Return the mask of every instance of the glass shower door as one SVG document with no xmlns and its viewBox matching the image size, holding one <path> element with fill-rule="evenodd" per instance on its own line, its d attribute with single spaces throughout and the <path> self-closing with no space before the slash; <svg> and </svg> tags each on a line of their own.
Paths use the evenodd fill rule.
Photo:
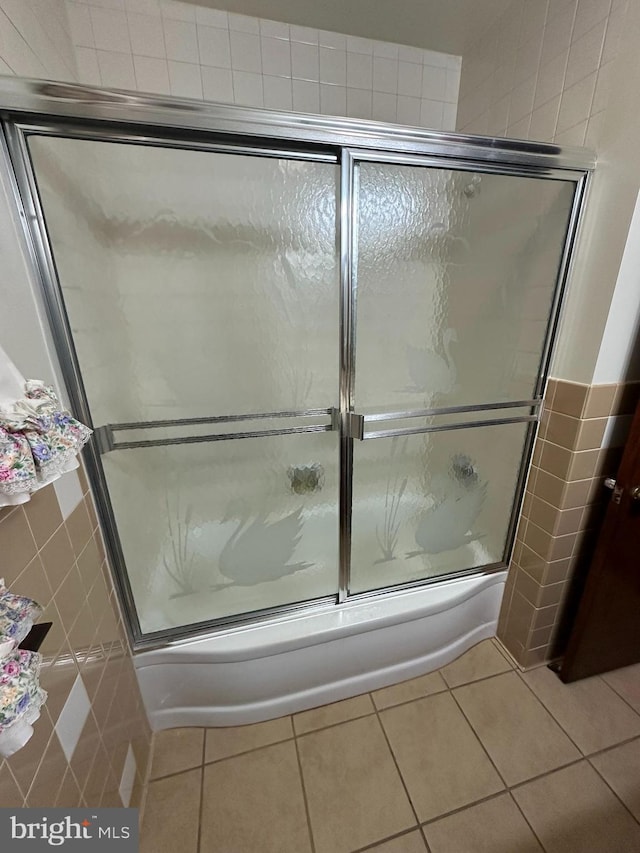
<svg viewBox="0 0 640 853">
<path fill-rule="evenodd" d="M 576 186 L 574 181 L 379 161 L 379 157 L 357 154 L 354 161 L 351 335 L 353 374 L 349 390 L 350 432 L 354 438 L 353 459 L 350 593 L 358 593 L 501 564 L 509 546 L 511 520 L 541 389 L 539 383 Z"/>
<path fill-rule="evenodd" d="M 338 383 L 338 276 L 336 242 L 336 157 L 329 154 L 303 155 L 234 148 L 189 148 L 185 143 L 138 145 L 124 139 L 87 139 L 33 133 L 26 140 L 84 390 L 94 427 L 122 560 L 121 571 L 130 590 L 142 635 L 336 595 L 338 579 L 338 439 L 333 429 Z"/>
</svg>

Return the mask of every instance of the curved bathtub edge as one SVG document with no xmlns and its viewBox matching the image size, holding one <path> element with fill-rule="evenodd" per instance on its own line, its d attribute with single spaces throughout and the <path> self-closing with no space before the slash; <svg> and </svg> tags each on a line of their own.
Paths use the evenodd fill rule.
<svg viewBox="0 0 640 853">
<path fill-rule="evenodd" d="M 505 578 L 501 583 L 484 586 L 473 596 L 447 612 L 446 619 L 455 618 L 458 627 L 447 624 L 449 634 L 454 626 L 457 636 L 444 639 L 442 624 L 429 626 L 429 615 L 406 622 L 380 628 L 366 632 L 366 642 L 361 642 L 364 631 L 326 642 L 319 638 L 315 646 L 294 649 L 289 660 L 286 652 L 244 664 L 230 661 L 225 664 L 206 661 L 201 655 L 190 662 L 159 663 L 139 668 L 137 673 L 150 724 L 154 731 L 183 726 L 211 727 L 243 725 L 260 722 L 348 698 L 429 673 L 449 663 L 482 640 L 495 636 Z M 258 665 L 267 685 L 272 677 L 283 682 L 283 689 L 276 695 L 261 694 L 251 676 L 253 664 Z M 344 658 L 353 653 L 355 664 L 345 676 Z M 179 690 L 174 684 L 177 672 L 181 682 Z M 310 671 L 317 675 L 321 672 L 321 678 L 309 679 Z M 318 653 L 322 655 L 322 667 L 317 667 Z M 189 705 L 187 694 L 191 691 L 193 699 Z M 421 641 L 416 645 L 416 631 Z"/>
<path fill-rule="evenodd" d="M 253 705 L 226 707 L 155 709 L 149 715 L 150 724 L 153 731 L 179 727 L 218 727 L 244 725 L 261 722 L 349 698 L 427 674 L 451 662 L 482 640 L 494 637 L 498 621 L 493 621 L 479 627 L 449 646 L 414 660 L 331 684 L 324 684 L 309 690 Z"/>
</svg>

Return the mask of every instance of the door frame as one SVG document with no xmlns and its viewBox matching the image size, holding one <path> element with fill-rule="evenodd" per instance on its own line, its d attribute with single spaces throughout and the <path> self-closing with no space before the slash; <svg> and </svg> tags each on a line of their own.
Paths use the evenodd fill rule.
<svg viewBox="0 0 640 853">
<path fill-rule="evenodd" d="M 8 79 L 0 81 L 0 113 L 2 117 L 2 150 L 9 172 L 15 204 L 23 226 L 26 253 L 41 291 L 67 391 L 74 413 L 91 426 L 89 409 L 27 146 L 27 138 L 31 133 L 164 147 L 332 162 L 340 165 L 339 197 L 340 341 L 339 417 L 332 420 L 340 431 L 339 573 L 337 595 L 149 633 L 142 633 L 100 457 L 110 442 L 100 430 L 84 453 L 118 594 L 125 613 L 126 628 L 134 649 L 148 648 L 239 625 L 286 616 L 301 611 L 330 607 L 348 600 L 389 594 L 470 574 L 488 574 L 508 567 L 563 299 L 594 159 L 590 152 L 551 145 L 397 127 L 376 122 L 302 115 L 144 96 L 80 86 Z M 575 192 L 533 399 L 519 403 L 529 407 L 529 429 L 521 464 L 503 560 L 490 566 L 349 595 L 353 453 L 353 370 L 355 331 L 353 256 L 355 212 L 354 174 L 358 162 L 377 162 L 434 167 L 575 182 Z M 461 407 L 479 412 L 488 406 Z"/>
</svg>

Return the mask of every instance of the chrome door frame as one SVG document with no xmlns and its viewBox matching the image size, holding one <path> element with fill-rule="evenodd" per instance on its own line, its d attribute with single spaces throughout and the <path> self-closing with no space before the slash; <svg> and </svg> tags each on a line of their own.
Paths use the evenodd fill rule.
<svg viewBox="0 0 640 853">
<path fill-rule="evenodd" d="M 484 574 L 507 568 L 533 448 L 541 403 L 589 177 L 596 163 L 592 153 L 583 149 L 390 125 L 371 121 L 305 115 L 142 95 L 55 82 L 3 78 L 0 82 L 0 112 L 3 154 L 12 168 L 13 195 L 22 222 L 27 253 L 42 292 L 66 388 L 74 411 L 83 422 L 92 422 L 26 142 L 30 133 L 194 150 L 293 158 L 340 163 L 340 378 L 339 387 L 340 415 L 334 422 L 340 429 L 340 563 L 337 595 L 144 634 L 141 630 L 99 453 L 109 439 L 102 433 L 86 447 L 85 456 L 118 593 L 126 615 L 126 625 L 133 648 L 147 648 L 260 620 L 284 618 L 301 611 L 328 607 L 349 599 L 386 595 L 471 574 Z M 572 181 L 576 187 L 535 394 L 526 420 L 530 421 L 508 533 L 504 561 L 483 567 L 349 595 L 353 443 L 352 428 L 355 331 L 353 249 L 356 238 L 354 179 L 356 162 L 392 163 Z M 489 404 L 472 408 L 479 411 L 497 407 Z"/>
</svg>

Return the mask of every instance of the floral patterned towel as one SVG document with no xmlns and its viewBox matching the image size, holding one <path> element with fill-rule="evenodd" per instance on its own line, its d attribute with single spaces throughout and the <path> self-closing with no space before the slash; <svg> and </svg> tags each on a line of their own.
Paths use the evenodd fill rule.
<svg viewBox="0 0 640 853">
<path fill-rule="evenodd" d="M 34 622 L 42 613 L 42 607 L 36 602 L 28 598 L 11 593 L 0 579 L 0 650 L 6 642 L 16 647 L 27 636 Z M 0 662 L 3 657 L 0 652 Z"/>
<path fill-rule="evenodd" d="M 17 650 L 0 664 L 0 733 L 4 732 L 20 719 L 35 720 L 47 697 L 46 692 L 40 687 L 38 678 L 42 657 L 39 653 Z"/>
<path fill-rule="evenodd" d="M 34 491 L 68 469 L 70 460 L 76 456 L 90 437 L 92 431 L 62 409 L 53 389 L 37 380 L 28 380 L 25 385 L 25 397 L 15 403 L 11 409 L 0 409 L 0 492 L 8 495 Z"/>
</svg>

